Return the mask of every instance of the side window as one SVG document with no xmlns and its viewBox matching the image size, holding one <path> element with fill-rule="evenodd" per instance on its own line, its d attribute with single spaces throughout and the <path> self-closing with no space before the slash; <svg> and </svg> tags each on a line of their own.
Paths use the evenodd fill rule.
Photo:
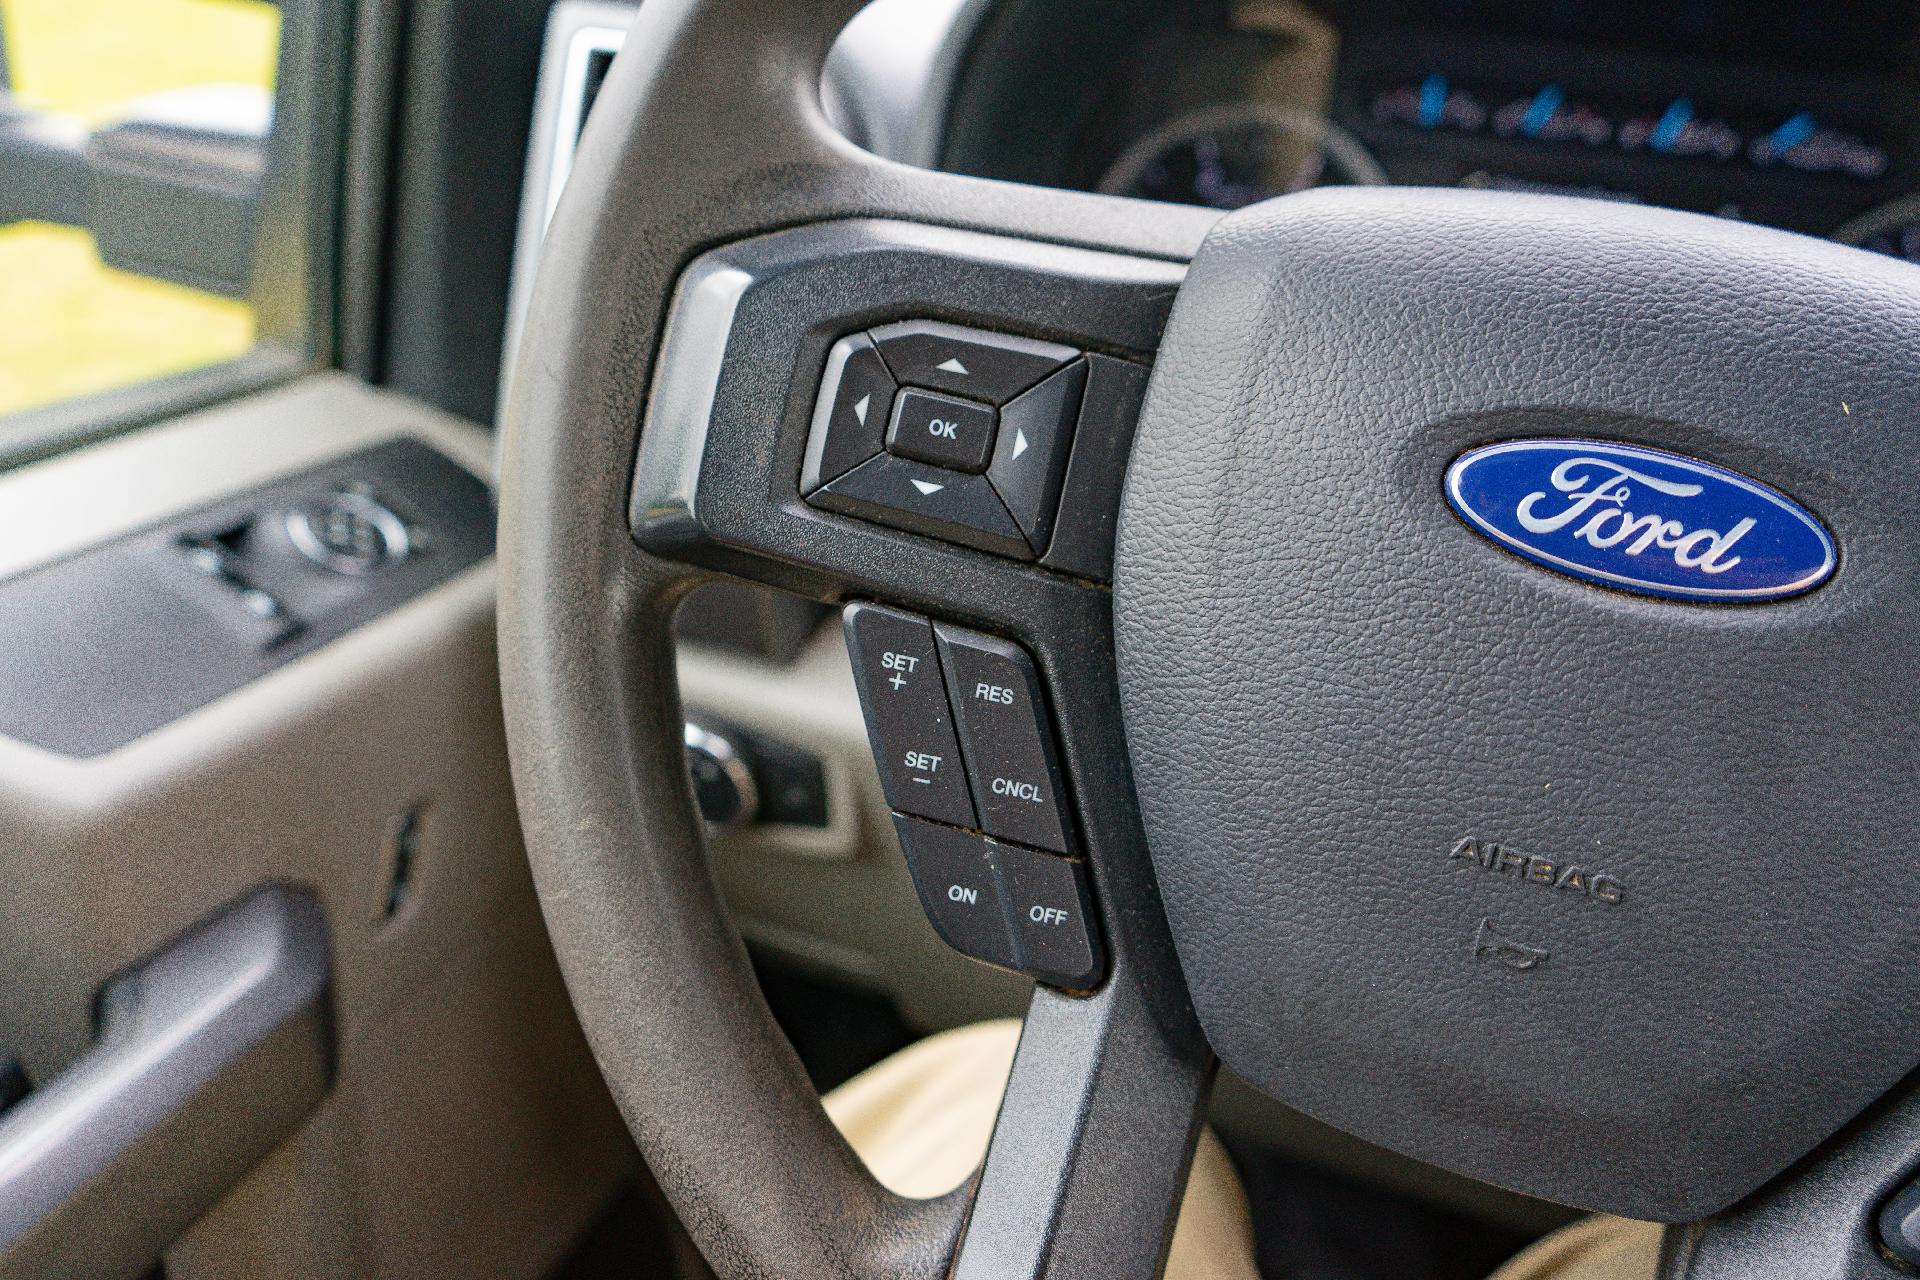
<svg viewBox="0 0 1920 1280">
<path fill-rule="evenodd" d="M 282 135 L 307 123 L 287 114 L 286 83 L 312 84 L 309 68 L 289 64 L 294 32 L 312 35 L 306 0 L 0 0 L 0 459 L 140 417 L 209 397 L 221 371 L 245 369 L 269 345 L 283 360 L 311 358 L 304 287 L 309 220 L 291 243 L 272 226 L 287 193 L 319 186 L 289 173 L 312 156 L 290 155 Z"/>
</svg>

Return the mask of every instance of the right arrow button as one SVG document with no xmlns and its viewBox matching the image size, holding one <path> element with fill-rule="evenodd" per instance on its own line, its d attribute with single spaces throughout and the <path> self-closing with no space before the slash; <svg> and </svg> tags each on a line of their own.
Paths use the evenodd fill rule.
<svg viewBox="0 0 1920 1280">
<path fill-rule="evenodd" d="M 1044 554 L 1050 541 L 1064 473 L 1087 376 L 1086 360 L 1078 359 L 1005 405 L 1000 412 L 1000 428 L 987 475 L 1036 554 Z"/>
</svg>

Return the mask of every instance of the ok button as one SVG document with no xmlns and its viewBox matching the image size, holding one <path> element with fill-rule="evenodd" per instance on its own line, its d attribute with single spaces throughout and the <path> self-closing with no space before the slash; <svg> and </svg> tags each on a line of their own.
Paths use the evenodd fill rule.
<svg viewBox="0 0 1920 1280">
<path fill-rule="evenodd" d="M 998 413 L 990 405 L 913 388 L 902 389 L 896 398 L 886 438 L 886 449 L 895 455 L 957 471 L 979 473 L 985 469 L 992 450 Z"/>
</svg>

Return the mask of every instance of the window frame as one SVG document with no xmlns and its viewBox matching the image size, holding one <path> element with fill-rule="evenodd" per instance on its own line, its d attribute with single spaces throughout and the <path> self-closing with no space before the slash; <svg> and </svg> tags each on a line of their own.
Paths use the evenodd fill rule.
<svg viewBox="0 0 1920 1280">
<path fill-rule="evenodd" d="M 335 362 L 340 175 L 349 70 L 352 64 L 353 5 L 350 0 L 274 0 L 280 12 L 273 125 L 269 133 L 256 229 L 254 263 L 246 298 L 256 317 L 255 345 L 236 358 L 0 417 L 0 470 L 16 467 L 83 444 L 178 416 L 216 402 L 272 386 Z"/>
</svg>

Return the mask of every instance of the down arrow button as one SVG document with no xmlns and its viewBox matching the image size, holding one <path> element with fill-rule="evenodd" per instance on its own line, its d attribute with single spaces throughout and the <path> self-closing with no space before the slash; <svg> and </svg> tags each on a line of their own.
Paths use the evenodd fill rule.
<svg viewBox="0 0 1920 1280">
<path fill-rule="evenodd" d="M 1043 555 L 1050 541 L 1062 482 L 1088 372 L 1084 358 L 1063 368 L 1001 408 L 1000 428 L 987 476 L 1036 553 Z"/>
</svg>

